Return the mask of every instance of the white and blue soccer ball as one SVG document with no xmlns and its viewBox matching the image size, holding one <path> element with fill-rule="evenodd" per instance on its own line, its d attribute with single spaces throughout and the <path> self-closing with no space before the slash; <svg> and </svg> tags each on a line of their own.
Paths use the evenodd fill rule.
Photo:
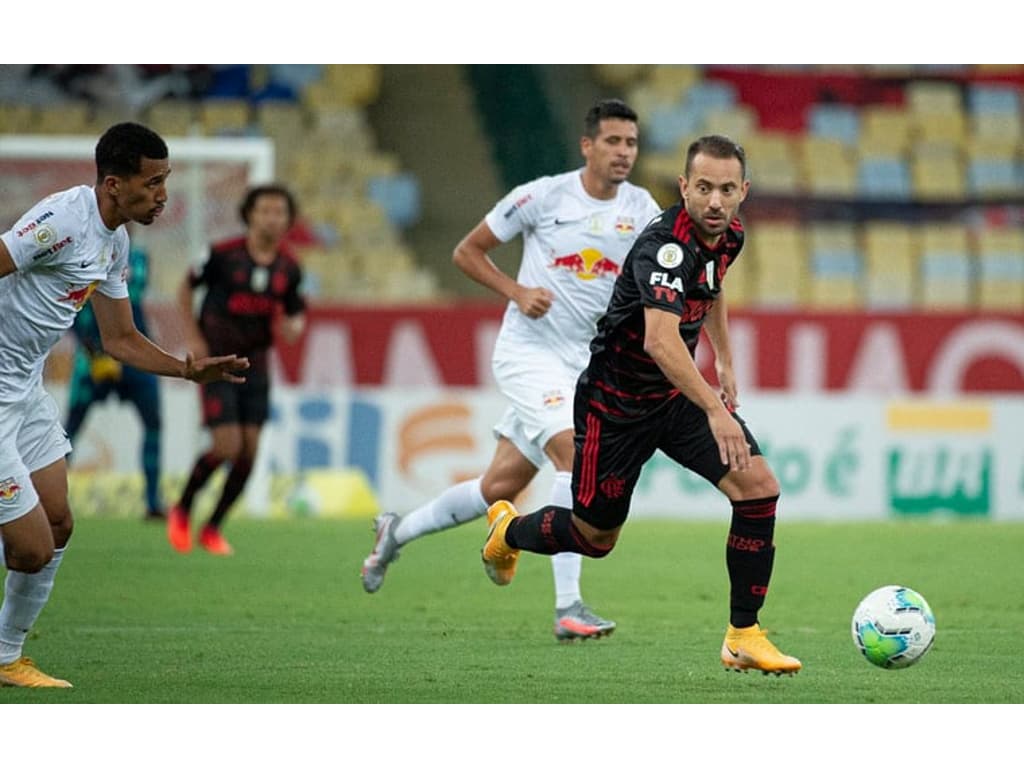
<svg viewBox="0 0 1024 768">
<path fill-rule="evenodd" d="M 852 619 L 851 629 L 854 642 L 859 650 L 870 663 L 886 669 L 896 669 L 908 667 L 919 661 L 932 645 L 936 630 L 934 614 L 924 597 L 913 589 L 897 585 L 887 585 L 872 591 L 857 606 Z"/>
</svg>

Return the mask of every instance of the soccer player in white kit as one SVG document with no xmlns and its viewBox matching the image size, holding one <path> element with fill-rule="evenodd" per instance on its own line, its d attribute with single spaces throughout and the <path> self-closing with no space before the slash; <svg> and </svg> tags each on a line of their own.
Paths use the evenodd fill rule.
<svg viewBox="0 0 1024 768">
<path fill-rule="evenodd" d="M 167 146 L 161 137 L 146 127 L 128 122 L 109 128 L 96 145 L 96 186 L 81 185 L 53 194 L 34 206 L 0 237 L 0 317 L 4 318 L 0 341 L 0 532 L 7 571 L 0 617 L 0 686 L 71 688 L 70 682 L 43 673 L 22 651 L 25 638 L 48 600 L 74 523 L 68 503 L 66 454 L 71 450 L 55 401 L 42 387 L 42 373 L 47 354 L 72 325 L 77 312 L 90 300 L 99 326 L 105 352 L 121 362 L 149 372 L 201 382 L 219 380 L 244 381 L 236 375 L 248 367 L 248 360 L 234 355 L 183 361 L 168 354 L 140 333 L 135 326 L 127 289 L 129 240 L 124 224 L 130 221 L 149 225 L 160 215 L 167 201 L 166 180 L 170 172 Z"/>
<path fill-rule="evenodd" d="M 580 146 L 585 163 L 582 169 L 533 180 L 510 191 L 456 247 L 453 260 L 470 278 L 509 299 L 493 354 L 492 367 L 499 390 L 512 402 L 495 428 L 496 452 L 483 476 L 456 485 L 404 517 L 384 512 L 375 519 L 376 542 L 361 571 L 364 590 L 373 593 L 380 588 L 387 568 L 408 541 L 482 517 L 495 500 L 516 497 L 531 482 L 547 458 L 554 465 L 555 475 L 550 498 L 572 506 L 573 398 L 577 377 L 589 362 L 589 345 L 626 255 L 639 232 L 661 210 L 649 192 L 626 181 L 638 156 L 637 114 L 619 99 L 599 102 L 586 115 Z M 599 637 L 614 631 L 615 623 L 597 616 L 582 600 L 580 589 L 581 555 L 565 553 L 552 557 L 556 596 L 554 634 L 561 641 Z M 487 253 L 522 233 L 524 251 L 516 280 L 499 269 Z"/>
</svg>

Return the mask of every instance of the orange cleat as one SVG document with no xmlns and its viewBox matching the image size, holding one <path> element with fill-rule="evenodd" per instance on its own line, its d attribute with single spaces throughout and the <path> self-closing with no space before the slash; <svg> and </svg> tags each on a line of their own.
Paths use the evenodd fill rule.
<svg viewBox="0 0 1024 768">
<path fill-rule="evenodd" d="M 41 671 L 30 658 L 23 656 L 8 664 L 0 666 L 0 685 L 6 686 L 40 688 L 44 687 L 57 688 L 73 688 L 72 684 L 68 681 L 52 677 Z"/>
<path fill-rule="evenodd" d="M 192 548 L 192 542 L 189 515 L 181 506 L 175 505 L 169 509 L 167 519 L 167 531 L 168 539 L 172 547 L 180 553 L 189 553 Z"/>
<path fill-rule="evenodd" d="M 212 554 L 223 556 L 230 556 L 235 552 L 217 528 L 207 525 L 202 528 L 199 537 L 199 543 L 201 547 Z"/>
<path fill-rule="evenodd" d="M 501 500 L 490 506 L 487 515 L 490 526 L 485 544 L 481 552 L 482 559 L 486 573 L 493 582 L 500 586 L 508 585 L 514 576 L 520 551 L 509 546 L 505 540 L 505 533 L 509 525 L 518 514 L 513 504 L 507 501 Z"/>
</svg>

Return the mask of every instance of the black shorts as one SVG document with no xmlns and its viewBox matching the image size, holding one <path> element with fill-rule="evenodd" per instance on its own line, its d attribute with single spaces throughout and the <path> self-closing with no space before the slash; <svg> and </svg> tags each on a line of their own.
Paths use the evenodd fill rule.
<svg viewBox="0 0 1024 768">
<path fill-rule="evenodd" d="M 204 423 L 208 428 L 225 424 L 262 425 L 269 417 L 269 373 L 254 373 L 250 371 L 245 372 L 246 382 L 239 384 L 221 381 L 201 385 L 202 408 Z"/>
<path fill-rule="evenodd" d="M 714 439 L 705 412 L 680 394 L 642 419 L 624 423 L 590 407 L 588 397 L 576 395 L 575 404 L 575 452 L 572 487 L 574 500 L 574 514 L 598 529 L 610 530 L 621 526 L 627 518 L 632 494 L 643 466 L 658 449 L 679 464 L 700 475 L 716 486 L 729 471 L 729 466 L 722 464 L 718 446 Z M 733 413 L 745 434 L 753 455 L 762 455 L 757 442 L 741 418 Z"/>
</svg>

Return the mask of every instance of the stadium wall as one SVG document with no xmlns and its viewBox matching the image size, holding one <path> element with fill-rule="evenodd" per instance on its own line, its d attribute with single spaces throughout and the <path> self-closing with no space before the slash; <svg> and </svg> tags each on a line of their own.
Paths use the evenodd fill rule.
<svg viewBox="0 0 1024 768">
<path fill-rule="evenodd" d="M 1024 419 L 1024 400 L 1018 397 L 896 398 L 842 394 L 789 395 L 761 393 L 744 398 L 742 410 L 780 480 L 787 519 L 863 520 L 893 517 L 960 517 L 1024 521 L 1024 443 L 1018 437 Z M 281 385 L 274 390 L 272 418 L 264 433 L 256 470 L 245 497 L 246 513 L 257 516 L 300 514 L 372 515 L 379 509 L 407 512 L 454 483 L 479 474 L 490 460 L 494 445 L 491 428 L 507 405 L 498 392 L 480 388 L 304 388 Z M 71 496 L 79 514 L 127 514 L 126 506 L 140 503 L 135 483 L 116 479 L 137 475 L 140 432 L 135 414 L 126 406 L 110 401 L 92 413 L 76 445 Z M 644 470 L 634 497 L 633 516 L 727 519 L 728 505 L 707 483 L 657 454 Z M 164 416 L 164 467 L 173 493 L 207 437 L 200 427 L 196 389 L 178 382 L 164 382 Z M 529 510 L 546 502 L 550 474 L 546 469 L 521 501 Z M 320 496 L 310 499 L 303 481 L 316 477 Z M 59 402 L 66 402 L 66 392 L 51 387 Z"/>
</svg>

